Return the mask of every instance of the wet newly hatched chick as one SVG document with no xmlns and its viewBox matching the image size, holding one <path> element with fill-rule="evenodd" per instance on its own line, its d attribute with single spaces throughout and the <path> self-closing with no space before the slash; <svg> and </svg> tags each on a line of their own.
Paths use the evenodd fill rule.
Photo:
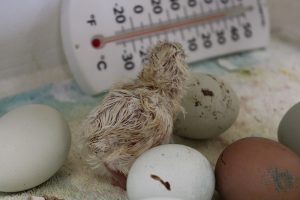
<svg viewBox="0 0 300 200">
<path fill-rule="evenodd" d="M 188 76 L 188 69 L 185 63 L 185 55 L 180 43 L 160 42 L 150 51 L 149 58 L 149 62 L 145 64 L 138 77 L 135 81 L 129 83 L 121 84 L 113 88 L 102 101 L 101 104 L 92 111 L 83 125 L 83 138 L 84 154 L 83 156 L 91 167 L 102 175 L 108 175 L 114 178 L 114 184 L 119 186 L 125 189 L 126 179 L 129 169 L 137 157 L 148 149 L 162 144 L 169 143 L 173 128 L 173 123 L 177 114 L 181 109 L 180 102 L 184 92 L 185 82 Z"/>
</svg>

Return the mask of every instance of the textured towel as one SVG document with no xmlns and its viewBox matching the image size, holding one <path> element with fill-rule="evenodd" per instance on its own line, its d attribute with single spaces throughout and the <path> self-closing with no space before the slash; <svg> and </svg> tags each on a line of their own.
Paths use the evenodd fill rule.
<svg viewBox="0 0 300 200">
<path fill-rule="evenodd" d="M 230 129 L 223 134 L 216 138 L 208 140 L 191 140 L 175 137 L 175 143 L 186 144 L 202 152 L 214 166 L 218 157 L 223 149 L 232 142 L 240 138 L 248 136 L 257 136 L 266 137 L 277 141 L 277 129 L 279 122 L 285 113 L 291 106 L 300 101 L 300 66 L 299 48 L 295 48 L 286 43 L 273 39 L 270 48 L 263 50 L 230 56 L 222 58 L 236 67 L 236 69 L 229 71 L 219 64 L 225 63 L 212 60 L 196 64 L 191 68 L 195 71 L 215 74 L 228 83 L 236 92 L 240 99 L 240 112 L 237 120 Z M 70 154 L 64 166 L 50 179 L 36 188 L 20 193 L 0 193 L 0 199 L 6 200 L 27 199 L 30 195 L 39 196 L 47 195 L 56 197 L 59 199 L 77 199 L 118 200 L 127 199 L 126 193 L 117 188 L 110 185 L 109 181 L 102 178 L 92 172 L 82 164 L 81 159 L 76 150 L 76 143 L 78 136 L 81 122 L 91 109 L 101 101 L 103 94 L 96 97 L 90 97 L 82 93 L 74 81 L 63 81 L 32 91 L 5 98 L 0 100 L 0 116 L 12 109 L 18 106 L 30 103 L 39 103 L 48 105 L 62 112 L 65 117 L 68 121 L 72 132 L 72 145 Z"/>
</svg>

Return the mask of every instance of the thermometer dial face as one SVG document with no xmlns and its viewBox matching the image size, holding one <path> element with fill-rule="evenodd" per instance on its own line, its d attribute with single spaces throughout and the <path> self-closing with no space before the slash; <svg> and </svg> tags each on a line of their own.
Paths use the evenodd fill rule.
<svg viewBox="0 0 300 200">
<path fill-rule="evenodd" d="M 129 78 L 135 78 L 143 63 L 147 61 L 147 50 L 157 42 L 165 40 L 176 41 L 182 44 L 187 54 L 187 61 L 190 63 L 211 57 L 257 48 L 264 47 L 268 44 L 269 36 L 269 26 L 267 4 L 266 0 L 149 0 L 145 1 L 135 0 L 85 0 L 64 0 L 62 6 L 61 25 L 63 44 L 68 63 L 75 78 L 83 90 L 89 94 L 96 94 L 108 89 L 116 82 Z"/>
</svg>

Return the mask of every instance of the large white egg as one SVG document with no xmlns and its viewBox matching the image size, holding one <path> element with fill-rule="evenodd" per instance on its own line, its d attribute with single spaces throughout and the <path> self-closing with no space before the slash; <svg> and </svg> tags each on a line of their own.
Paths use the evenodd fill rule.
<svg viewBox="0 0 300 200">
<path fill-rule="evenodd" d="M 211 200 L 214 192 L 215 180 L 212 168 L 208 160 L 198 151 L 187 146 L 175 144 L 168 144 L 166 145 L 162 145 L 151 149 L 141 155 L 134 163 L 129 172 L 127 182 L 127 192 L 130 200 L 138 200 L 150 198 L 172 198 L 186 200 Z"/>
<path fill-rule="evenodd" d="M 226 83 L 222 80 L 212 75 L 199 73 L 193 73 L 188 82 L 187 92 L 182 101 L 182 105 L 186 111 L 185 115 L 181 113 L 178 116 L 174 125 L 174 134 L 193 139 L 205 139 L 215 137 L 226 131 L 236 120 L 239 112 L 239 101 L 237 96 L 233 89 Z"/>
<path fill-rule="evenodd" d="M 44 182 L 57 172 L 67 158 L 70 147 L 71 138 L 68 125 L 61 114 L 57 111 L 47 106 L 43 105 L 34 104 L 32 105 L 26 105 L 15 109 L 9 112 L 0 118 L 0 175 L 0 192 L 13 192 L 22 191 L 36 186 Z"/>
</svg>

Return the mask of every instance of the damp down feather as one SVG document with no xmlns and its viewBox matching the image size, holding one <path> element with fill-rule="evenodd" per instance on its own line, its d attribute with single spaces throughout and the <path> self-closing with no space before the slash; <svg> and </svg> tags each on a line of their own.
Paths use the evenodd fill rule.
<svg viewBox="0 0 300 200">
<path fill-rule="evenodd" d="M 126 190 L 126 177 L 131 166 L 137 157 L 150 148 L 163 144 L 169 143 L 173 129 L 173 123 L 178 113 L 184 109 L 179 105 L 185 90 L 185 83 L 189 74 L 188 68 L 185 62 L 185 54 L 180 44 L 171 42 L 160 42 L 149 51 L 148 61 L 143 67 L 136 80 L 130 82 L 119 84 L 112 88 L 97 107 L 92 111 L 82 125 L 82 156 L 86 161 L 98 174 L 106 176 L 112 177 L 114 184 Z"/>
</svg>

